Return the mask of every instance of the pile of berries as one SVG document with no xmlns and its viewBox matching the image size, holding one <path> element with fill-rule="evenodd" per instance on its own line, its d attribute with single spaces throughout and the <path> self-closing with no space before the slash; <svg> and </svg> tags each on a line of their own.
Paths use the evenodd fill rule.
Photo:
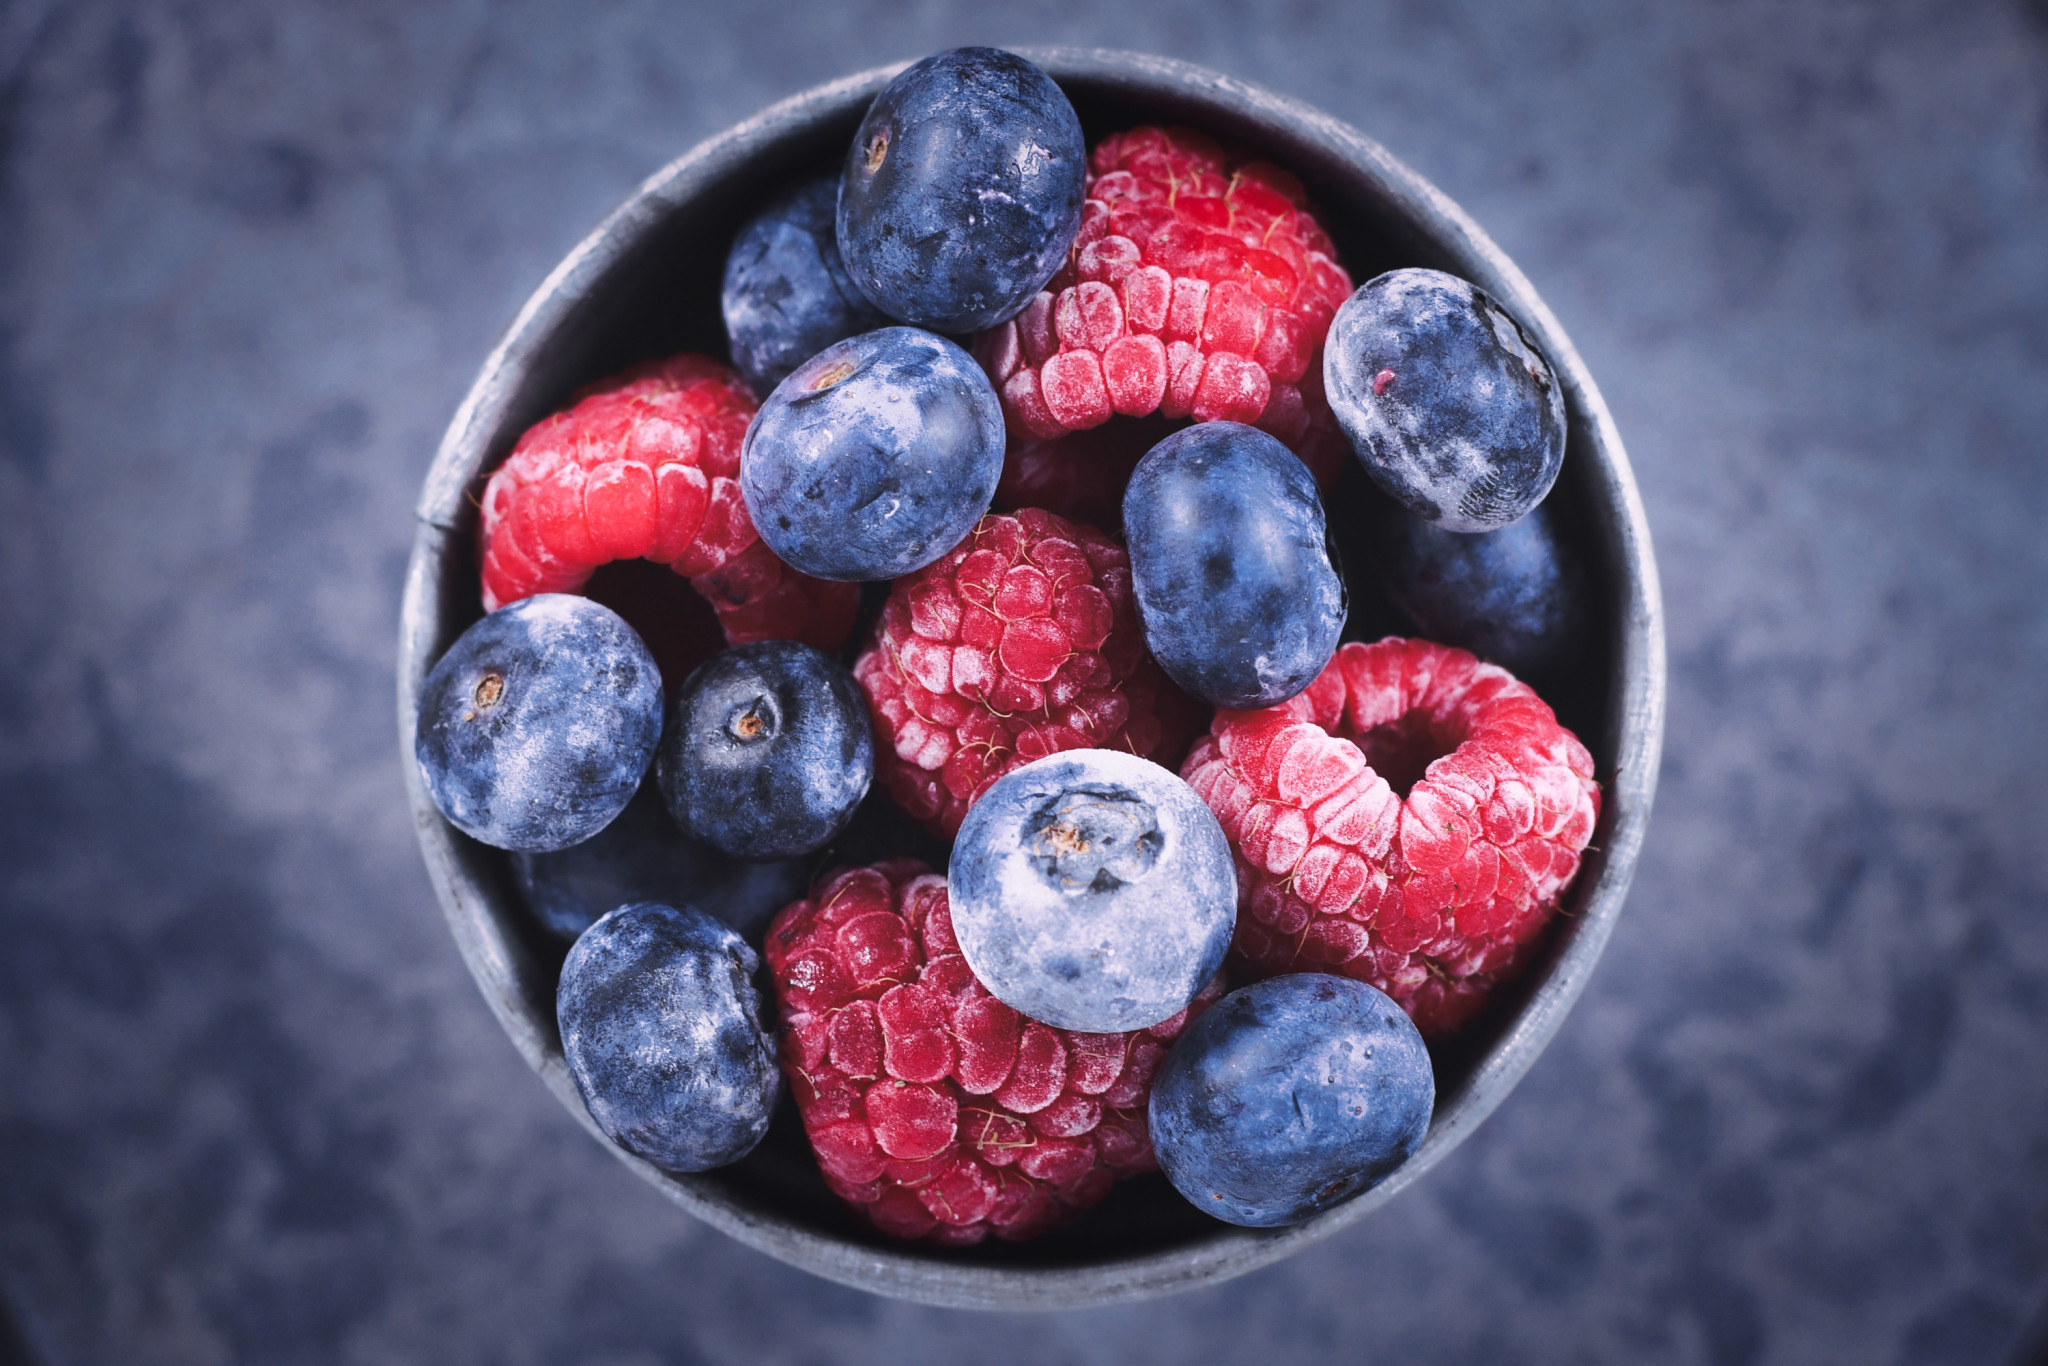
<svg viewBox="0 0 2048 1366">
<path fill-rule="evenodd" d="M 626 1150 L 671 1171 L 700 1171 L 744 1158 L 765 1133 L 785 1082 L 828 1186 L 885 1234 L 953 1245 L 1031 1237 L 1075 1218 L 1125 1177 L 1158 1169 L 1199 1209 L 1243 1226 L 1293 1224 L 1371 1189 L 1420 1145 L 1436 1094 L 1427 1041 L 1465 1028 L 1529 954 L 1569 888 L 1600 812 L 1591 756 L 1525 681 L 1570 675 L 1585 637 L 1580 572 L 1540 504 L 1564 454 L 1563 393 L 1545 357 L 1509 314 L 1472 284 L 1428 269 L 1392 270 L 1356 288 L 1298 181 L 1189 129 L 1136 127 L 1087 146 L 1066 95 L 1029 61 L 971 47 L 918 62 L 875 98 L 836 175 L 789 187 L 740 231 L 725 265 L 723 310 L 733 362 L 674 355 L 593 385 L 527 433 L 479 493 L 484 611 L 426 678 L 415 751 L 427 792 L 460 831 L 506 851 L 538 919 L 569 940 L 556 1003 L 568 1065 L 596 1123 Z M 658 613 L 625 618 L 596 599 L 593 574 L 614 561 L 648 561 L 667 589 L 708 606 L 728 649 L 705 651 Z M 1348 643 L 1350 572 L 1374 580 L 1435 636 Z M 1334 520 L 1324 501 L 1341 483 L 1373 491 Z"/>
</svg>

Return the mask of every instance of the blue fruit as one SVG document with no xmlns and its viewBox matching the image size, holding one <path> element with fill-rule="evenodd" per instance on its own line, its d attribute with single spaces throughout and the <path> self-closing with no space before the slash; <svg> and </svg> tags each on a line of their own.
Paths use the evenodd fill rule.
<svg viewBox="0 0 2048 1366">
<path fill-rule="evenodd" d="M 1190 787 L 1164 768 L 1119 750 L 1076 750 L 1045 757 L 1006 774 L 970 806 L 953 848 L 947 876 L 953 929 L 968 964 L 991 994 L 1029 1018 L 1079 1032 L 1109 1033 L 1147 1028 L 1179 1012 L 1218 971 L 1236 919 L 1236 881 L 1229 845 L 1216 818 Z"/>
<path fill-rule="evenodd" d="M 1234 992 L 1202 1014 L 1177 1042 L 1155 1081 L 1149 1104 L 1149 1128 L 1161 1168 L 1178 1191 L 1199 1208 L 1227 1222 L 1254 1228 L 1293 1224 L 1357 1197 L 1387 1177 L 1411 1155 L 1428 1131 L 1435 1093 L 1431 1060 L 1413 1023 L 1389 997 L 1364 983 L 1326 974 L 1298 974 L 1271 978 Z"/>
<path fill-rule="evenodd" d="M 695 907 L 640 903 L 610 911 L 577 940 L 563 964 L 555 1003 L 564 1054 L 579 1093 L 600 1129 L 627 1151 L 670 1171 L 693 1172 L 722 1166 L 747 1154 L 767 1131 L 778 1088 L 775 1045 L 752 980 L 760 960 L 732 929 Z"/>
<path fill-rule="evenodd" d="M 726 260 L 721 304 L 733 361 L 758 395 L 766 396 L 793 368 L 832 343 L 888 323 L 858 289 L 839 257 L 835 228 L 838 176 L 821 177 L 780 198 L 742 228 Z"/>
<path fill-rule="evenodd" d="M 775 554 L 814 577 L 855 581 L 897 578 L 937 560 L 964 538 L 988 508 L 1002 469 L 1005 430 L 999 401 L 980 366 L 952 341 L 912 328 L 893 326 L 836 343 L 798 367 L 769 396 L 746 432 L 739 481 L 753 524 Z"/>
<path fill-rule="evenodd" d="M 1139 463 L 1124 494 L 1123 513 L 1136 600 L 1148 648 L 1175 683 L 1214 705 L 1248 710 L 1273 705 L 1297 694 L 1315 679 L 1333 656 L 1346 619 L 1346 593 L 1331 552 L 1323 507 L 1308 468 L 1279 441 L 1254 427 L 1213 421 L 1184 429 L 1159 442 Z"/>
<path fill-rule="evenodd" d="M 515 852 L 511 859 L 516 881 L 535 915 L 554 935 L 572 941 L 604 914 L 624 904 L 647 901 L 696 905 L 732 927 L 750 942 L 758 942 L 770 918 L 806 893 L 809 861 L 800 859 L 763 863 L 733 859 L 684 835 L 670 818 L 656 782 L 644 782 L 620 816 L 591 839 L 557 852 Z"/>
<path fill-rule="evenodd" d="M 732 857 L 757 860 L 786 859 L 822 848 L 850 821 L 873 779 L 873 736 L 864 696 L 848 670 L 812 646 L 790 641 L 768 641 L 728 649 L 699 667 L 686 679 L 672 706 L 657 765 L 658 780 L 671 817 L 686 835 Z"/>
<path fill-rule="evenodd" d="M 1528 512 L 1550 491 L 1565 453 L 1565 413 L 1561 386 L 1534 342 L 1492 298 L 1465 280 L 1434 270 L 1410 268 L 1386 273 L 1363 285 L 1338 311 L 1325 343 L 1324 380 L 1333 412 L 1374 481 L 1415 515 L 1453 532 L 1485 532 L 1505 526 Z"/>
<path fill-rule="evenodd" d="M 960 48 L 925 59 L 896 76 L 871 105 L 847 154 L 836 211 L 840 251 L 860 291 L 892 318 L 956 335 L 987 328 L 1019 312 L 1064 262 L 1078 230 L 1084 196 L 1085 146 L 1079 119 L 1065 96 L 1044 72 L 1018 56 L 991 48 Z"/>
<path fill-rule="evenodd" d="M 1388 597 L 1412 618 L 1421 636 L 1471 651 L 1528 681 L 1558 679 L 1580 662 L 1589 635 L 1583 571 L 1571 549 L 1558 535 L 1550 505 L 1540 505 L 1522 519 L 1496 531 L 1474 534 L 1447 532 L 1387 503 L 1376 521 L 1378 552 Z"/>
<path fill-rule="evenodd" d="M 430 672 L 421 689 L 414 753 L 426 789 L 445 817 L 466 834 L 501 849 L 555 851 L 593 836 L 624 809 L 649 766 L 662 725 L 662 683 L 654 662 L 641 639 L 615 612 L 578 595 L 542 594 L 508 605 L 469 627 Z"/>
</svg>

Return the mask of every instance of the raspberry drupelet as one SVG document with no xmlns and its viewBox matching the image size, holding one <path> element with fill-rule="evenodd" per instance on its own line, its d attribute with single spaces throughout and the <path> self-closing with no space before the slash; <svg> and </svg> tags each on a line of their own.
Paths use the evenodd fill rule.
<svg viewBox="0 0 2048 1366">
<path fill-rule="evenodd" d="M 970 803 L 1003 774 L 1027 762 L 1073 748 L 1116 748 L 1172 766 L 1206 715 L 1198 703 L 1175 687 L 1144 651 L 1126 551 L 1099 531 L 1039 509 L 1025 509 L 1013 515 L 987 515 L 961 544 L 926 568 L 895 581 L 869 644 L 853 670 L 868 698 L 876 733 L 876 776 L 907 813 L 945 839 L 954 837 Z"/>
<path fill-rule="evenodd" d="M 1398 1001 L 1428 1038 L 1450 1034 L 1479 1011 L 1491 986 L 1517 972 L 1572 881 L 1597 820 L 1600 797 L 1589 752 L 1527 685 L 1464 651 L 1424 641 L 1390 638 L 1371 645 L 1345 644 L 1311 687 L 1284 704 L 1254 712 L 1221 711 L 1188 756 L 1181 774 L 1215 811 L 1236 854 L 1240 910 L 1233 946 L 1235 961 L 1258 977 L 1296 971 L 1336 972 L 1373 985 Z"/>
<path fill-rule="evenodd" d="M 785 637 L 831 651 L 843 643 L 858 611 L 857 587 L 809 578 L 780 561 L 756 535 L 736 481 L 742 440 L 757 403 L 741 376 L 703 355 L 682 354 L 637 366 L 581 391 L 572 407 L 533 425 L 489 480 L 481 500 L 482 578 L 486 610 L 541 592 L 578 592 L 598 567 L 612 561 L 646 558 L 685 576 L 716 613 L 728 645 Z"/>
<path fill-rule="evenodd" d="M 1269 163 L 1237 159 L 1208 137 L 1187 129 L 1142 127 L 1106 138 L 1092 151 L 1082 225 L 1069 261 L 1017 317 L 982 334 L 976 352 L 1001 394 L 1013 435 L 1041 440 L 1108 422 L 1112 414 L 1237 421 L 1260 426 L 1296 449 L 1327 488 L 1347 448 L 1322 392 L 1320 353 L 1331 319 L 1353 286 L 1295 178 Z"/>
<path fill-rule="evenodd" d="M 779 1056 L 827 1184 L 886 1234 L 953 1245 L 1030 1238 L 1067 1221 L 1108 1194 L 1116 1179 L 1156 1168 L 1145 1117 L 1152 1081 L 1172 1042 L 1222 991 L 1212 982 L 1184 1011 L 1146 1030 L 1120 1034 L 1079 1034 L 1030 1021 L 992 997 L 972 975 L 954 940 L 945 878 L 912 859 L 836 871 L 778 915 L 764 946 L 783 1023 Z"/>
</svg>

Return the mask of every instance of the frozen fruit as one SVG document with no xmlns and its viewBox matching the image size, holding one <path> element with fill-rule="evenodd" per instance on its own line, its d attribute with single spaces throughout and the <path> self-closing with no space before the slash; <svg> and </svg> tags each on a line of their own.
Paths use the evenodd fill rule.
<svg viewBox="0 0 2048 1366">
<path fill-rule="evenodd" d="M 772 392 L 746 435 L 739 479 L 753 524 L 778 556 L 808 573 L 832 580 L 886 580 L 916 571 L 952 549 L 987 510 L 1002 470 L 1004 434 L 998 401 L 973 359 L 949 340 L 914 328 L 893 326 L 835 343 L 797 368 Z"/>
<path fill-rule="evenodd" d="M 529 428 L 486 485 L 481 501 L 481 568 L 485 607 L 490 610 L 538 592 L 580 592 L 598 566 L 615 560 L 645 558 L 672 568 L 712 605 L 728 644 L 782 637 L 836 650 L 852 628 L 858 606 L 857 589 L 808 578 L 780 560 L 756 536 L 737 483 L 741 441 L 757 405 L 741 377 L 702 355 L 683 354 L 635 367 L 582 392 L 572 407 Z"/>
<path fill-rule="evenodd" d="M 438 809 L 459 829 L 487 844 L 510 850 L 544 851 L 564 848 L 595 835 L 625 808 L 650 764 L 661 728 L 662 687 L 654 661 L 637 635 L 611 610 L 577 595 L 547 594 L 526 598 L 481 619 L 464 632 L 429 672 L 421 688 L 414 753 L 424 785 Z"/>
<path fill-rule="evenodd" d="M 1463 279 L 1436 270 L 1409 268 L 1378 275 L 1344 302 L 1331 326 L 1324 361 L 1325 386 L 1336 417 L 1374 481 L 1415 515 L 1453 532 L 1485 532 L 1510 524 L 1541 501 L 1556 479 L 1564 455 L 1565 416 L 1561 386 L 1533 339 L 1486 293 Z"/>
<path fill-rule="evenodd" d="M 1100 1201 L 1119 1177 L 1154 1170 L 1144 1111 L 1152 1080 L 1171 1041 L 1221 990 L 1209 987 L 1183 1012 L 1140 1032 L 1077 1034 L 1024 1019 L 986 991 L 969 970 L 954 937 L 944 879 L 917 862 L 899 859 L 829 874 L 771 925 L 764 949 L 782 1015 L 781 1060 L 827 1186 L 887 1234 L 954 1245 L 1036 1236 Z"/>
<path fill-rule="evenodd" d="M 1335 564 L 1323 506 L 1310 473 L 1274 437 L 1233 421 L 1193 426 L 1165 438 L 1138 464 L 1125 494 L 1123 522 L 1139 614 L 1150 653 L 1179 686 L 1210 704 L 1241 709 L 1273 705 L 1301 691 L 1322 671 L 1336 648 L 1346 619 L 1346 588 Z"/>
<path fill-rule="evenodd" d="M 839 255 L 835 223 L 839 179 L 835 174 L 810 181 L 777 199 L 741 229 L 727 258 L 720 299 L 733 362 L 758 395 L 765 396 L 795 367 L 833 342 L 887 325 L 887 320 L 855 286 Z"/>
<path fill-rule="evenodd" d="M 1041 439 L 1107 422 L 1113 414 L 1224 419 L 1259 425 L 1300 451 L 1321 476 L 1334 477 L 1328 435 L 1334 431 L 1321 391 L 1320 347 L 1332 317 L 1353 287 L 1296 179 L 1268 163 L 1235 157 L 1209 138 L 1189 130 L 1142 127 L 1106 138 L 1091 152 L 1088 197 L 1072 257 L 1017 317 L 984 333 L 975 350 L 1000 390 L 1013 432 Z"/>
<path fill-rule="evenodd" d="M 1035 295 L 1065 259 L 1079 224 L 1086 162 L 1081 126 L 1067 98 L 1045 73 L 1025 59 L 997 49 L 967 46 L 919 61 L 893 79 L 872 102 L 847 153 L 839 192 L 837 226 L 841 254 L 859 289 L 885 313 L 905 323 L 953 334 L 974 332 L 1010 316 Z"/>
<path fill-rule="evenodd" d="M 1344 644 L 1315 683 L 1287 703 L 1257 712 L 1220 712 L 1181 768 L 1183 776 L 1216 813 L 1237 857 L 1240 908 L 1233 948 L 1243 967 L 1257 975 L 1326 970 L 1367 982 L 1399 1001 L 1427 1038 L 1450 1033 L 1479 1010 L 1492 986 L 1520 969 L 1577 871 L 1600 810 L 1591 756 L 1530 687 L 1466 652 L 1426 641 L 1391 638 L 1372 645 Z"/>
<path fill-rule="evenodd" d="M 1262 1228 L 1294 1224 L 1347 1202 L 1379 1184 L 1411 1155 L 1427 1134 L 1436 1092 L 1431 1060 L 1416 1027 L 1392 1000 L 1373 987 L 1344 977 L 1304 972 L 1267 979 L 1229 994 L 1193 1023 L 1162 1066 L 1149 1103 L 1150 1128 L 1161 1169 L 1180 1193 L 1200 1209 L 1233 1224 Z"/>
<path fill-rule="evenodd" d="M 1093 749 L 1054 755 L 1013 770 L 988 789 L 967 812 L 951 854 L 947 886 L 954 930 L 967 964 L 993 995 L 1029 1019 L 1077 1031 L 1114 1032 L 1150 1027 L 1182 1010 L 1221 968 L 1236 916 L 1236 891 L 1230 847 L 1212 813 L 1183 781 L 1166 769 L 1125 752 Z"/>
<path fill-rule="evenodd" d="M 807 859 L 755 862 L 733 859 L 684 835 L 671 820 L 656 782 L 644 781 L 621 814 L 592 838 L 556 852 L 514 852 L 511 860 L 516 883 L 535 917 L 554 935 L 571 942 L 608 911 L 635 902 L 689 903 L 712 914 L 755 943 L 774 914 L 806 891 L 810 870 Z"/>
<path fill-rule="evenodd" d="M 934 564 L 895 583 L 854 673 L 867 695 L 876 730 L 878 779 L 904 810 L 938 835 L 951 839 L 972 801 L 1002 774 L 1034 759 L 1073 748 L 1116 748 L 1171 764 L 1204 718 L 1198 704 L 1174 687 L 1144 653 L 1124 550 L 1099 531 L 1040 510 L 985 517 L 970 537 Z"/>
<path fill-rule="evenodd" d="M 572 947 L 561 969 L 556 1005 L 563 1052 L 578 1091 L 600 1129 L 627 1151 L 670 1171 L 697 1172 L 734 1162 L 752 1149 L 767 1131 L 778 1089 L 775 1040 L 764 1022 L 753 981 L 760 960 L 734 930 L 695 907 L 641 903 L 618 908 L 597 921 Z"/>
<path fill-rule="evenodd" d="M 1584 570 L 1571 545 L 1560 534 L 1549 501 L 1508 526 L 1482 534 L 1450 532 L 1413 516 L 1387 499 L 1379 508 L 1371 526 L 1388 597 L 1411 618 L 1421 635 L 1468 650 L 1536 684 L 1561 681 L 1582 665 L 1591 633 Z"/>
<path fill-rule="evenodd" d="M 656 775 L 671 817 L 686 834 L 738 859 L 785 859 L 819 850 L 844 828 L 867 791 L 873 775 L 873 739 L 864 697 L 846 668 L 810 646 L 790 641 L 771 641 L 730 648 L 698 668 L 677 693 L 660 746 Z"/>
</svg>

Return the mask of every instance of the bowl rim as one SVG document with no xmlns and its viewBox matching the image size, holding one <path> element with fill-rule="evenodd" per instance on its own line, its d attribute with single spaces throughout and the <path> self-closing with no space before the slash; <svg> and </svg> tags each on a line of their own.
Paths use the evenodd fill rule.
<svg viewBox="0 0 2048 1366">
<path fill-rule="evenodd" d="M 1607 717 L 1618 762 L 1603 779 L 1603 810 L 1547 974 L 1452 1096 L 1441 1101 L 1424 1144 L 1392 1177 L 1348 1204 L 1286 1229 L 1252 1230 L 1220 1224 L 1200 1240 L 1165 1250 L 1064 1266 L 977 1265 L 919 1244 L 880 1246 L 822 1233 L 757 1204 L 706 1177 L 666 1173 L 612 1145 L 590 1118 L 567 1070 L 551 1020 L 537 1020 L 524 1006 L 533 955 L 505 927 L 511 899 L 484 862 L 497 855 L 467 841 L 442 819 L 425 792 L 412 752 L 419 685 L 445 642 L 448 613 L 442 590 L 475 480 L 509 448 L 520 392 L 577 306 L 638 241 L 703 190 L 778 143 L 860 107 L 908 62 L 873 68 L 801 91 L 698 145 L 648 178 L 547 275 L 488 356 L 448 426 L 422 487 L 402 606 L 397 682 L 402 765 L 416 830 L 435 891 L 466 965 L 520 1054 L 574 1117 L 620 1160 L 697 1218 L 761 1252 L 840 1284 L 936 1307 L 1050 1310 L 1133 1302 L 1206 1285 L 1255 1270 L 1352 1226 L 1412 1184 L 1468 1136 L 1527 1073 L 1581 993 L 1619 914 L 1645 835 L 1658 773 L 1665 709 L 1664 631 L 1658 577 L 1639 494 L 1613 419 L 1575 347 L 1525 276 L 1461 208 L 1369 137 L 1303 102 L 1200 66 L 1154 55 L 1096 48 L 1018 47 L 1058 82 L 1108 87 L 1135 100 L 1208 111 L 1301 160 L 1342 167 L 1454 268 L 1492 294 L 1535 333 L 1561 379 L 1571 424 L 1569 453 L 1596 508 L 1606 561 L 1613 572 L 1611 683 Z"/>
</svg>

